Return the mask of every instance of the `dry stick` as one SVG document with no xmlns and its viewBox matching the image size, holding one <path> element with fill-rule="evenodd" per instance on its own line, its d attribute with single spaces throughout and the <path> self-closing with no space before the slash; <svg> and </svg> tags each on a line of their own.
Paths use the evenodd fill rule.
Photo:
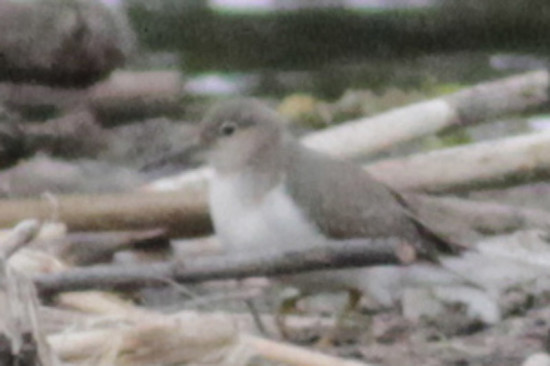
<svg viewBox="0 0 550 366">
<path fill-rule="evenodd" d="M 143 265 L 122 266 L 106 265 L 84 268 L 80 268 L 54 274 L 43 275 L 35 278 L 36 286 L 43 295 L 48 296 L 58 292 L 93 289 L 123 289 L 147 286 L 159 286 L 166 285 L 166 279 L 172 279 L 179 282 L 187 283 L 221 279 L 236 279 L 257 276 L 276 276 L 318 270 L 401 263 L 401 254 L 409 249 L 402 241 L 393 238 L 374 240 L 363 240 L 342 246 L 326 245 L 309 249 L 284 252 L 277 251 L 249 256 L 227 256 L 196 258 L 191 262 L 165 262 Z"/>
<path fill-rule="evenodd" d="M 56 207 L 52 207 L 48 201 L 42 199 L 0 200 L 0 227 L 10 226 L 17 222 L 28 217 L 47 219 L 55 215 L 73 231 L 80 230 L 127 230 L 165 227 L 169 236 L 202 235 L 212 232 L 211 224 L 206 207 L 206 197 L 199 195 L 187 195 L 176 192 L 166 193 L 149 193 L 138 192 L 127 194 L 86 196 L 56 196 Z"/>
<path fill-rule="evenodd" d="M 377 162 L 367 166 L 367 171 L 378 179 L 399 190 L 418 191 L 437 193 L 464 191 L 484 188 L 503 187 L 550 178 L 550 132 L 535 133 L 441 150 L 413 155 L 408 157 Z"/>
</svg>

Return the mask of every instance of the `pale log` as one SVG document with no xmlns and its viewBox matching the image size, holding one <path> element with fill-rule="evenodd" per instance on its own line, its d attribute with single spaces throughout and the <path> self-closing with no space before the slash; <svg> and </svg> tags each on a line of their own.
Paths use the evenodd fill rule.
<svg viewBox="0 0 550 366">
<path fill-rule="evenodd" d="M 396 189 L 410 191 L 419 191 L 433 193 L 443 193 L 509 186 L 546 179 L 550 176 L 550 132 L 529 134 L 473 144 L 425 153 L 421 153 L 403 158 L 379 161 L 368 166 L 367 170 L 376 178 Z"/>
<path fill-rule="evenodd" d="M 373 117 L 364 118 L 352 121 L 314 133 L 304 138 L 304 143 L 311 148 L 341 157 L 348 158 L 373 154 L 387 149 L 399 143 L 439 132 L 452 127 L 461 127 L 478 123 L 506 114 L 515 113 L 548 102 L 549 75 L 545 69 L 478 85 L 443 97 L 391 110 Z"/>
</svg>

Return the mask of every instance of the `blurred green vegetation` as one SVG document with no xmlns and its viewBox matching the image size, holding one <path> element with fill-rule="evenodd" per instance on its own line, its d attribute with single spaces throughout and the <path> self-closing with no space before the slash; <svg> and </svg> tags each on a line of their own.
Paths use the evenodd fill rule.
<svg viewBox="0 0 550 366">
<path fill-rule="evenodd" d="M 257 13 L 217 12 L 207 7 L 205 1 L 180 2 L 165 0 L 157 0 L 155 8 L 141 1 L 129 2 L 129 15 L 143 45 L 152 50 L 174 50 L 182 53 L 185 69 L 192 71 L 218 70 L 299 69 L 314 68 L 337 62 L 348 62 L 361 59 L 377 60 L 382 63 L 388 60 L 431 53 L 486 50 L 495 51 L 527 51 L 546 52 L 549 46 L 547 41 L 550 37 L 550 2 L 546 0 L 443 0 L 439 6 L 401 10 L 392 10 L 365 12 L 342 9 L 311 9 Z"/>
</svg>

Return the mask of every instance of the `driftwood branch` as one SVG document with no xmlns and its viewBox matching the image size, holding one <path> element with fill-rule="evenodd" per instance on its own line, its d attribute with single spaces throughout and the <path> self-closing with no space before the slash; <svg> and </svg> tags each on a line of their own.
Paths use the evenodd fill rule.
<svg viewBox="0 0 550 366">
<path fill-rule="evenodd" d="M 176 71 L 114 71 L 109 78 L 87 89 L 82 90 L 55 88 L 40 85 L 0 83 L 0 102 L 24 115 L 48 107 L 55 110 L 66 111 L 78 108 L 90 110 L 98 120 L 107 125 L 111 125 L 130 120 L 142 119 L 153 116 L 172 114 L 180 111 L 181 105 L 180 99 L 182 94 L 183 86 L 182 75 Z"/>
<path fill-rule="evenodd" d="M 536 71 L 478 85 L 444 97 L 398 108 L 376 116 L 348 122 L 307 136 L 303 141 L 307 146 L 336 156 L 348 158 L 367 155 L 383 151 L 400 143 L 455 127 L 461 127 L 478 123 L 506 114 L 515 113 L 548 102 L 549 75 L 547 71 Z"/>
<path fill-rule="evenodd" d="M 71 231 L 106 230 L 141 230 L 149 228 L 165 228 L 170 236 L 187 235 L 201 235 L 210 233 L 212 229 L 206 206 L 206 200 L 204 196 L 175 193 L 146 193 L 141 192 L 129 194 L 86 196 L 56 196 L 52 200 L 40 199 L 0 200 L 0 227 L 10 226 L 24 219 L 31 217 L 43 219 L 50 219 L 54 217 L 65 223 Z"/>
<path fill-rule="evenodd" d="M 45 275 L 35 278 L 35 282 L 40 292 L 46 296 L 59 292 L 92 289 L 125 289 L 146 286 L 157 286 L 166 285 L 168 279 L 184 283 L 189 283 L 220 279 L 236 279 L 257 276 L 278 276 L 309 271 L 397 263 L 401 263 L 401 255 L 405 244 L 395 238 L 357 242 L 339 246 L 330 245 L 282 253 L 278 252 L 246 256 L 237 256 L 231 257 L 223 256 L 199 258 L 184 263 L 180 261 L 158 263 L 145 265 L 123 266 L 107 265 L 76 269 L 60 273 Z"/>
<path fill-rule="evenodd" d="M 437 193 L 463 191 L 497 187 L 505 187 L 550 178 L 550 133 L 545 133 L 537 133 L 484 142 L 453 148 L 413 155 L 407 157 L 377 162 L 367 167 L 368 171 L 378 179 L 399 190 L 418 191 Z"/>
</svg>

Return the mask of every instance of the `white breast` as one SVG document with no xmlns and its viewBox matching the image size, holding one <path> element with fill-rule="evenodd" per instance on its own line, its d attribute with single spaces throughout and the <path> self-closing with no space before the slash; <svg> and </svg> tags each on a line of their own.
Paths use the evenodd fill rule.
<svg viewBox="0 0 550 366">
<path fill-rule="evenodd" d="M 210 186 L 210 208 L 216 233 L 226 248 L 232 252 L 237 251 L 257 250 L 276 247 L 283 249 L 297 248 L 317 244 L 324 240 L 319 232 L 305 217 L 302 212 L 298 209 L 285 191 L 283 184 L 276 186 L 260 198 L 252 199 L 247 182 L 239 175 L 233 176 L 213 176 Z"/>
</svg>

